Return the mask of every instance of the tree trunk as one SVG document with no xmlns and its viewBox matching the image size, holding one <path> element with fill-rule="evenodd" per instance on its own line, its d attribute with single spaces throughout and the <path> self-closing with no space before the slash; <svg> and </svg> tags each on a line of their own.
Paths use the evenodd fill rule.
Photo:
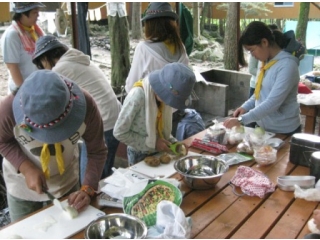
<svg viewBox="0 0 320 240">
<path fill-rule="evenodd" d="M 142 33 L 141 16 L 141 2 L 133 2 L 132 5 L 132 22 L 131 24 L 132 28 L 131 35 L 132 39 L 139 39 L 142 37 Z"/>
<path fill-rule="evenodd" d="M 202 15 L 201 13 L 200 29 L 200 33 L 202 34 L 204 29 L 205 23 L 208 16 L 208 14 L 210 7 L 210 3 L 206 2 L 204 2 L 203 6 Z"/>
<path fill-rule="evenodd" d="M 199 17 L 199 3 L 197 2 L 193 2 L 193 32 L 194 38 L 199 38 L 200 34 L 200 30 Z"/>
<path fill-rule="evenodd" d="M 231 2 L 233 3 L 229 3 L 229 5 L 227 13 L 227 18 L 225 35 L 224 48 L 224 63 L 225 69 L 232 70 L 236 70 L 238 69 L 237 62 L 238 56 L 237 45 L 238 47 L 237 31 L 238 21 L 237 23 L 238 16 L 237 18 L 238 13 L 237 8 L 238 10 L 238 4 L 235 2 Z"/>
<path fill-rule="evenodd" d="M 224 37 L 225 33 L 225 23 L 224 19 L 219 19 L 219 33 L 221 37 Z"/>
<path fill-rule="evenodd" d="M 130 47 L 129 38 L 129 26 L 128 22 L 127 17 L 119 17 L 118 12 L 115 17 L 108 16 L 108 21 L 110 38 L 111 56 L 111 84 L 116 94 L 121 92 L 121 87 L 125 85 L 125 82 L 130 69 L 130 60 L 129 45 Z"/>
<path fill-rule="evenodd" d="M 281 19 L 276 19 L 276 24 L 280 30 L 281 32 L 282 30 L 282 28 Z"/>
<path fill-rule="evenodd" d="M 300 8 L 299 17 L 296 29 L 296 39 L 299 39 L 302 43 L 302 44 L 306 46 L 306 35 L 308 22 L 310 6 L 310 2 L 301 2 L 300 4 Z"/>
<path fill-rule="evenodd" d="M 90 60 L 92 58 L 91 53 L 90 41 L 89 36 L 89 27 L 88 23 L 86 19 L 88 12 L 88 7 L 89 3 L 87 2 L 79 2 L 78 1 L 77 6 L 78 15 L 77 13 L 78 32 L 79 46 L 79 50 L 86 54 L 90 56 Z"/>
</svg>

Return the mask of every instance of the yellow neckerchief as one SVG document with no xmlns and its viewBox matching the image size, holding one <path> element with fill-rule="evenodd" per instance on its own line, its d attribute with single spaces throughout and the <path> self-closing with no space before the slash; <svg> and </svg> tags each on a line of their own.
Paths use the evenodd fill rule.
<svg viewBox="0 0 320 240">
<path fill-rule="evenodd" d="M 50 177 L 50 171 L 48 167 L 50 160 L 50 154 L 49 147 L 48 149 L 49 144 L 43 144 L 42 150 L 41 151 L 40 160 L 43 172 L 44 172 L 46 179 L 49 179 Z M 60 175 L 62 175 L 63 174 L 65 170 L 64 161 L 62 154 L 62 150 L 61 143 L 56 143 L 54 144 L 55 148 L 55 153 L 58 167 Z"/>
<path fill-rule="evenodd" d="M 163 138 L 163 124 L 162 113 L 164 108 L 164 104 L 161 102 L 160 101 L 160 106 L 158 108 L 157 117 L 157 121 L 156 126 L 157 124 L 157 130 L 160 137 L 161 138 Z M 133 86 L 134 87 L 139 87 L 143 88 L 143 84 L 142 80 L 138 80 L 140 81 L 135 82 Z"/>
<path fill-rule="evenodd" d="M 157 127 L 158 133 L 160 137 L 160 138 L 164 139 L 163 132 L 164 127 L 163 126 L 163 121 L 162 114 L 164 107 L 164 106 L 163 102 L 160 102 L 160 104 L 158 108 L 157 117 Z"/>
<path fill-rule="evenodd" d="M 164 43 L 165 45 L 171 53 L 171 54 L 175 54 L 175 49 L 176 51 L 175 46 L 170 40 L 165 40 Z"/>
<path fill-rule="evenodd" d="M 267 64 L 265 66 L 265 64 L 263 61 L 260 71 L 256 84 L 255 88 L 255 92 L 254 92 L 256 100 L 258 100 L 260 96 L 260 92 L 265 72 L 267 70 L 277 62 L 277 60 L 273 60 L 271 61 Z"/>
<path fill-rule="evenodd" d="M 133 87 L 139 87 L 143 88 L 143 83 L 141 78 L 140 80 L 134 83 Z"/>
<path fill-rule="evenodd" d="M 38 37 L 38 36 L 35 31 L 35 27 L 34 26 L 28 27 L 21 24 L 22 27 L 25 31 L 29 32 L 29 33 L 31 37 L 34 41 L 35 42 L 37 41 Z"/>
</svg>

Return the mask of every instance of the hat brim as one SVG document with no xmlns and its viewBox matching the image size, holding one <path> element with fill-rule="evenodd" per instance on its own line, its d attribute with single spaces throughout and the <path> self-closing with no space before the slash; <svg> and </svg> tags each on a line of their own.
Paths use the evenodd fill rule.
<svg viewBox="0 0 320 240">
<path fill-rule="evenodd" d="M 174 12 L 161 12 L 163 13 L 152 14 L 148 14 L 141 19 L 142 22 L 148 20 L 156 18 L 170 18 L 174 20 L 177 20 L 178 19 L 178 15 Z"/>
<path fill-rule="evenodd" d="M 28 6 L 23 7 L 19 8 L 14 7 L 13 10 L 13 12 L 17 13 L 21 13 L 26 12 L 35 8 L 44 8 L 47 6 L 45 5 L 40 2 L 33 2 L 35 3 L 31 4 Z"/>
<path fill-rule="evenodd" d="M 73 135 L 80 127 L 84 121 L 86 113 L 86 102 L 85 97 L 81 89 L 74 82 L 67 78 L 63 77 L 62 81 L 63 80 L 73 84 L 72 92 L 77 96 L 77 99 L 73 101 L 73 104 L 71 109 L 64 121 L 53 126 L 48 128 L 42 128 L 42 129 L 30 126 L 32 131 L 28 133 L 31 137 L 41 142 L 51 144 L 55 143 L 60 142 L 67 139 Z M 24 123 L 24 114 L 20 105 L 21 93 L 23 91 L 18 91 L 13 101 L 13 112 L 15 120 L 17 125 Z"/>
<path fill-rule="evenodd" d="M 169 87 L 164 87 L 161 81 L 160 82 L 159 74 L 161 70 L 157 70 L 152 72 L 149 76 L 149 82 L 152 88 L 156 95 L 158 95 L 163 102 L 167 105 L 176 109 L 181 110 L 187 108 L 186 104 L 187 104 L 185 99 L 182 96 L 176 95 L 171 91 Z"/>
<path fill-rule="evenodd" d="M 40 51 L 39 52 L 35 52 L 35 53 L 32 57 L 32 61 L 35 65 L 35 60 L 43 54 L 53 49 L 61 47 L 64 47 L 66 50 L 69 49 L 68 46 L 58 41 L 54 42 L 54 43 L 47 46 Z"/>
</svg>

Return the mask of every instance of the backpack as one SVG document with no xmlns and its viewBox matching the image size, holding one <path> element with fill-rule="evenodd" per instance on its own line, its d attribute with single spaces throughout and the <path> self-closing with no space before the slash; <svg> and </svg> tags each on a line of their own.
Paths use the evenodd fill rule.
<svg viewBox="0 0 320 240">
<path fill-rule="evenodd" d="M 202 131 L 205 130 L 205 125 L 203 120 L 199 113 L 196 110 L 192 109 L 185 109 L 185 114 L 183 118 L 179 121 L 177 128 L 176 135 L 176 140 L 181 141 Z"/>
<path fill-rule="evenodd" d="M 299 59 L 299 61 L 303 59 L 304 55 L 306 52 L 306 47 L 298 40 L 296 40 L 294 31 L 292 30 L 285 32 L 284 35 L 286 39 L 287 43 L 285 48 L 284 49 L 285 51 L 290 53 Z"/>
</svg>

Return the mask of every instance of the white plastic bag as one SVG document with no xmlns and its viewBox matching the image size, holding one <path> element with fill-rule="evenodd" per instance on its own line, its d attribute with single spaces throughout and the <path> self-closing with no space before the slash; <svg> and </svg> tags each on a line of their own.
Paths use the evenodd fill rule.
<svg viewBox="0 0 320 240">
<path fill-rule="evenodd" d="M 320 189 L 318 188 L 302 189 L 297 185 L 294 185 L 295 190 L 294 193 L 295 198 L 300 198 L 304 199 L 308 201 L 320 201 Z"/>
<path fill-rule="evenodd" d="M 170 201 L 162 200 L 157 206 L 157 218 L 156 225 L 149 228 L 147 238 L 168 239 L 183 239 L 190 238 L 192 223 L 190 217 L 186 218 L 181 208 L 176 205 Z"/>
<path fill-rule="evenodd" d="M 315 225 L 314 220 L 313 218 L 309 220 L 308 223 L 308 227 L 311 233 L 315 233 L 320 234 L 320 230 L 318 229 L 316 223 Z"/>
</svg>

